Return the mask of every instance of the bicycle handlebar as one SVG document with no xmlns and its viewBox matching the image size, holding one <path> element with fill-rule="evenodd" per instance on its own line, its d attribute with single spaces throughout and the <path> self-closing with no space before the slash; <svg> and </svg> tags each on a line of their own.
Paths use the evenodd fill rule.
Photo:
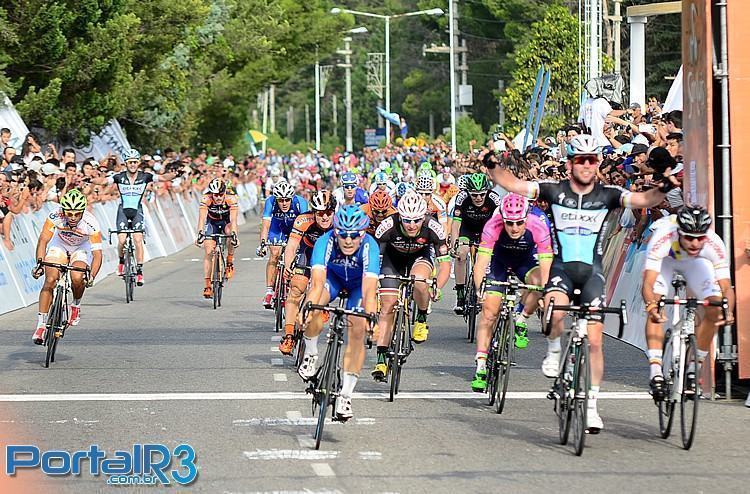
<svg viewBox="0 0 750 494">
<path fill-rule="evenodd" d="M 540 292 L 544 290 L 544 287 L 537 285 L 526 284 L 521 282 L 505 281 L 488 280 L 485 278 L 482 284 L 482 289 L 483 291 L 485 286 L 510 287 L 514 287 L 518 289 L 523 289 L 531 291 L 535 291 Z"/>
<path fill-rule="evenodd" d="M 429 279 L 418 278 L 414 275 L 407 276 L 397 275 L 382 275 L 378 275 L 380 280 L 385 279 L 390 279 L 397 280 L 403 283 L 418 282 L 424 283 L 431 287 L 437 286 L 437 281 L 435 278 Z"/>
<path fill-rule="evenodd" d="M 709 306 L 716 307 L 721 307 L 723 316 L 722 318 L 726 320 L 729 309 L 728 303 L 728 299 L 725 297 L 719 301 L 715 301 L 707 299 L 700 300 L 694 297 L 689 297 L 685 299 L 680 299 L 677 297 L 668 300 L 665 296 L 661 296 L 659 303 L 659 310 L 663 309 L 665 305 L 677 305 L 675 306 L 685 305 L 689 309 L 694 309 L 700 306 L 705 307 Z"/>
<path fill-rule="evenodd" d="M 44 261 L 38 261 L 37 268 L 44 267 L 48 267 L 55 268 L 61 271 L 61 272 L 70 271 L 82 272 L 88 276 L 90 272 L 90 267 L 83 268 L 76 266 L 64 264 L 55 263 Z"/>
<path fill-rule="evenodd" d="M 303 319 L 305 319 L 310 310 L 320 310 L 332 313 L 339 316 L 348 316 L 359 317 L 367 319 L 370 324 L 376 324 L 378 320 L 378 314 L 361 311 L 346 309 L 339 307 L 324 305 L 314 304 L 311 302 L 307 302 L 303 310 Z"/>
<path fill-rule="evenodd" d="M 544 335 L 549 336 L 551 329 L 551 319 L 553 311 L 559 311 L 572 312 L 576 313 L 576 318 L 588 318 L 587 316 L 594 314 L 615 314 L 619 316 L 618 339 L 622 338 L 624 327 L 628 322 L 625 300 L 621 300 L 619 307 L 608 307 L 592 306 L 587 304 L 579 305 L 555 305 L 553 297 L 545 312 L 545 326 Z"/>
</svg>

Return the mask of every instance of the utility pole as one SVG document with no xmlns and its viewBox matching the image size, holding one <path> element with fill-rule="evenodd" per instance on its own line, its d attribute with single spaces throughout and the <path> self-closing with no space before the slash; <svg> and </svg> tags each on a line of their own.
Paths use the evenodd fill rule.
<svg viewBox="0 0 750 494">
<path fill-rule="evenodd" d="M 316 60 L 314 68 L 315 76 L 314 93 L 315 91 L 315 150 L 320 151 L 320 66 L 316 56 Z"/>
<path fill-rule="evenodd" d="M 461 64 L 458 68 L 461 75 L 461 86 L 466 87 L 468 84 L 468 51 L 465 38 L 461 38 Z M 468 113 L 464 105 L 460 105 L 460 111 L 459 116 L 463 116 L 464 114 Z M 461 103 L 460 90 L 459 92 L 459 103 Z"/>
<path fill-rule="evenodd" d="M 621 11 L 621 4 L 622 0 L 614 0 L 614 16 L 612 16 L 614 36 L 614 53 L 615 73 L 621 73 L 621 24 L 622 20 Z"/>
<path fill-rule="evenodd" d="M 290 141 L 294 142 L 294 107 L 290 105 L 286 113 L 287 121 L 287 137 Z"/>
<path fill-rule="evenodd" d="M 390 38 L 390 17 L 385 17 L 385 108 L 387 113 L 390 113 Z M 386 119 L 385 123 L 386 139 L 386 143 L 390 144 L 391 140 L 390 133 L 390 121 Z"/>
<path fill-rule="evenodd" d="M 350 152 L 353 150 L 352 127 L 352 104 L 351 81 L 351 44 L 352 38 L 348 36 L 343 39 L 345 46 L 343 51 L 338 53 L 344 55 L 345 59 L 345 63 L 338 66 L 345 68 L 345 96 L 346 128 L 346 134 L 345 149 Z"/>
<path fill-rule="evenodd" d="M 601 26 L 601 17 L 600 0 L 587 0 L 589 4 L 589 16 L 590 22 L 589 26 L 590 30 L 589 35 L 590 40 L 589 45 L 589 63 L 590 67 L 589 79 L 600 77 L 600 65 L 599 61 L 600 45 L 601 38 L 600 34 Z"/>
<path fill-rule="evenodd" d="M 270 102 L 269 106 L 270 116 L 270 127 L 269 132 L 272 134 L 276 132 L 275 109 L 275 84 L 270 84 L 269 94 Z"/>
<path fill-rule="evenodd" d="M 310 118 L 309 105 L 305 104 L 305 140 L 308 144 L 309 143 L 311 139 L 310 132 Z"/>
<path fill-rule="evenodd" d="M 450 110 L 451 120 L 451 147 L 454 152 L 456 151 L 456 107 L 457 103 L 456 92 L 456 75 L 455 71 L 456 61 L 457 27 L 457 14 L 458 0 L 450 0 L 449 5 L 449 26 L 450 48 L 450 88 L 451 106 Z"/>
<path fill-rule="evenodd" d="M 333 137 L 338 138 L 338 132 L 337 127 L 338 123 L 337 114 L 337 95 L 334 93 L 332 93 L 332 110 L 333 132 Z"/>
<path fill-rule="evenodd" d="M 505 119 L 504 110 L 501 97 L 504 89 L 504 80 L 498 80 L 498 123 L 501 128 L 504 128 L 504 121 Z"/>
<path fill-rule="evenodd" d="M 267 134 L 268 124 L 268 118 L 269 96 L 269 90 L 265 90 L 263 94 L 262 115 L 262 132 L 265 136 Z M 267 139 L 264 139 L 262 145 L 262 149 L 265 154 L 266 148 Z"/>
</svg>

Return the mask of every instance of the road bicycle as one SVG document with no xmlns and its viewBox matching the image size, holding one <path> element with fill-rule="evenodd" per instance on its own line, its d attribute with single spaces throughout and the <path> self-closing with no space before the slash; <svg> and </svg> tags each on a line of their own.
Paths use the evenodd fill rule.
<svg viewBox="0 0 750 494">
<path fill-rule="evenodd" d="M 517 278 L 513 277 L 504 282 L 484 279 L 479 298 L 483 297 L 487 287 L 499 287 L 504 289 L 503 303 L 494 328 L 487 356 L 487 380 L 488 406 L 495 406 L 495 410 L 499 415 L 503 412 L 509 380 L 510 370 L 515 361 L 515 323 L 514 318 L 515 308 L 520 298 L 520 290 L 542 291 L 544 287 L 522 283 Z"/>
<path fill-rule="evenodd" d="M 554 409 L 558 417 L 560 444 L 567 444 L 571 427 L 573 431 L 574 452 L 578 457 L 582 454 L 585 444 L 588 399 L 591 382 L 590 354 L 587 327 L 593 315 L 614 314 L 619 316 L 620 321 L 618 338 L 621 338 L 624 327 L 627 323 L 626 303 L 622 300 L 619 307 L 592 306 L 587 304 L 577 305 L 556 305 L 553 298 L 546 310 L 545 319 L 545 335 L 549 334 L 551 327 L 551 319 L 553 311 L 564 311 L 572 314 L 573 324 L 563 333 L 568 339 L 563 352 L 559 372 L 547 397 L 554 401 Z M 575 295 L 580 295 L 580 290 L 575 290 Z"/>
<path fill-rule="evenodd" d="M 461 245 L 469 245 L 469 251 L 466 257 L 466 266 L 464 283 L 465 291 L 465 303 L 463 309 L 463 316 L 467 326 L 467 339 L 473 343 L 475 339 L 477 314 L 481 311 L 481 304 L 478 299 L 476 292 L 477 288 L 474 283 L 473 272 L 476 254 L 479 243 L 475 241 L 466 239 L 460 239 L 456 241 L 456 250 Z M 460 240 L 468 240 L 463 242 Z"/>
<path fill-rule="evenodd" d="M 289 282 L 284 275 L 285 270 L 284 261 L 286 242 L 266 244 L 269 246 L 277 246 L 281 248 L 281 252 L 276 263 L 276 273 L 274 278 L 273 287 L 274 297 L 272 301 L 272 308 L 275 318 L 275 332 L 280 332 L 284 329 L 285 321 L 285 303 L 287 296 Z"/>
<path fill-rule="evenodd" d="M 348 317 L 357 317 L 366 318 L 370 324 L 370 331 L 376 323 L 379 315 L 358 310 L 345 310 L 347 297 L 340 294 L 338 306 L 312 304 L 312 302 L 307 302 L 303 311 L 303 319 L 306 319 L 310 310 L 319 310 L 330 313 L 329 329 L 326 337 L 327 345 L 324 357 L 314 376 L 310 380 L 310 384 L 306 391 L 312 395 L 312 412 L 318 416 L 314 433 L 315 449 L 319 449 L 323 434 L 328 405 L 331 405 L 331 417 L 334 422 L 338 420 L 335 413 L 336 401 L 339 397 L 342 381 L 341 371 L 342 367 L 341 356 L 344 334 L 349 324 Z"/>
<path fill-rule="evenodd" d="M 662 373 L 664 378 L 664 391 L 662 399 L 656 400 L 659 416 L 660 437 L 666 439 L 670 436 L 676 408 L 679 404 L 680 412 L 681 437 L 684 450 L 689 450 L 693 444 L 697 426 L 698 408 L 701 394 L 700 381 L 697 376 L 700 370 L 696 353 L 697 348 L 695 332 L 696 313 L 698 308 L 708 306 L 721 307 L 726 320 L 728 309 L 728 302 L 725 297 L 721 301 L 701 300 L 691 297 L 685 298 L 685 280 L 680 277 L 672 282 L 676 295 L 672 300 L 662 296 L 659 302 L 660 312 L 667 305 L 675 305 L 672 322 L 672 327 L 666 330 L 663 347 Z"/>
<path fill-rule="evenodd" d="M 380 275 L 380 279 L 392 279 L 400 282 L 397 302 L 394 308 L 395 315 L 393 327 L 394 328 L 387 354 L 388 368 L 386 375 L 386 380 L 390 379 L 390 386 L 389 401 L 393 402 L 399 390 L 401 374 L 402 369 L 408 357 L 414 349 L 412 338 L 412 327 L 414 323 L 414 315 L 416 311 L 416 306 L 413 296 L 414 283 L 424 283 L 432 288 L 437 286 L 437 281 L 433 279 L 424 279 L 418 278 L 413 275 L 408 276 L 392 275 Z"/>
<path fill-rule="evenodd" d="M 210 280 L 213 294 L 213 310 L 221 306 L 221 301 L 223 292 L 223 288 L 227 280 L 226 275 L 226 260 L 225 256 L 226 240 L 230 238 L 235 245 L 236 243 L 236 235 L 233 234 L 229 235 L 217 233 L 208 235 L 200 235 L 199 244 L 203 243 L 206 240 L 211 240 L 216 243 L 212 252 Z"/>
<path fill-rule="evenodd" d="M 58 343 L 63 336 L 69 324 L 69 310 L 68 295 L 71 289 L 71 285 L 68 272 L 73 271 L 84 273 L 85 276 L 84 283 L 88 281 L 90 271 L 88 267 L 84 268 L 66 264 L 61 264 L 43 261 L 39 260 L 36 268 L 48 267 L 56 269 L 60 272 L 53 294 L 53 298 L 48 313 L 43 342 L 46 349 L 45 367 L 49 368 L 50 363 L 55 361 L 55 355 Z"/>
<path fill-rule="evenodd" d="M 137 261 L 135 255 L 135 246 L 133 238 L 133 234 L 138 233 L 143 233 L 143 230 L 127 229 L 109 230 L 109 242 L 112 243 L 111 234 L 125 234 L 126 236 L 123 248 L 123 256 L 124 266 L 122 278 L 125 284 L 126 304 L 134 300 L 134 293 L 136 285 L 137 273 Z"/>
</svg>

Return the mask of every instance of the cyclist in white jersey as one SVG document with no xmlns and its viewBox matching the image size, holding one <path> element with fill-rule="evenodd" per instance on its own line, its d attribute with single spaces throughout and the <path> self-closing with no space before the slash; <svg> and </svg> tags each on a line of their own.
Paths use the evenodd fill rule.
<svg viewBox="0 0 750 494">
<path fill-rule="evenodd" d="M 735 301 L 735 293 L 731 285 L 731 278 L 726 248 L 720 237 L 709 229 L 713 220 L 705 208 L 686 204 L 677 213 L 654 222 L 652 235 L 647 248 L 647 258 L 643 275 L 642 294 L 648 316 L 645 328 L 650 368 L 650 388 L 655 401 L 663 398 L 664 379 L 661 369 L 662 364 L 663 324 L 666 320 L 659 310 L 659 297 L 668 294 L 674 272 L 679 272 L 685 279 L 688 292 L 697 298 L 720 301 L 723 296 L 728 299 L 729 310 L 725 321 L 720 307 L 704 307 L 704 318 L 696 331 L 697 345 L 696 352 L 698 363 L 702 364 L 708 353 L 713 337 L 720 326 L 733 323 L 734 319 L 732 313 Z"/>
</svg>

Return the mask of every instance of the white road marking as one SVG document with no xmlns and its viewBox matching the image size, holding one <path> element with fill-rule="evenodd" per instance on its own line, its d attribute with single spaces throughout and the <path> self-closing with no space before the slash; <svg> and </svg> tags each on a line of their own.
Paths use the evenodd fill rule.
<svg viewBox="0 0 750 494">
<path fill-rule="evenodd" d="M 312 463 L 310 466 L 316 475 L 322 477 L 334 477 L 335 473 L 328 463 Z"/>
<path fill-rule="evenodd" d="M 275 374 L 274 375 L 274 381 L 277 382 L 287 382 L 288 380 L 286 374 L 277 373 Z"/>
<path fill-rule="evenodd" d="M 279 346 L 274 346 L 269 350 L 273 353 L 279 353 L 280 351 L 278 347 Z"/>
<path fill-rule="evenodd" d="M 361 451 L 363 452 L 359 452 L 359 459 L 362 460 L 381 460 L 382 458 L 382 453 L 374 451 Z"/>
<path fill-rule="evenodd" d="M 273 342 L 277 342 L 281 341 L 282 336 L 280 335 L 275 335 L 271 337 L 271 341 Z"/>
<path fill-rule="evenodd" d="M 257 449 L 254 451 L 247 451 L 243 452 L 244 457 L 251 460 L 279 460 L 283 459 L 294 460 L 325 460 L 338 458 L 339 451 L 324 451 L 304 449 L 305 450 L 277 449 L 264 450 Z"/>
<path fill-rule="evenodd" d="M 201 260 L 197 258 L 192 258 L 186 261 L 189 262 L 198 262 Z"/>
<path fill-rule="evenodd" d="M 300 411 L 292 410 L 294 411 L 287 411 L 286 413 L 286 417 L 291 420 L 298 419 L 300 419 L 302 416 Z"/>
<path fill-rule="evenodd" d="M 251 401 L 266 400 L 310 400 L 310 395 L 303 392 L 227 392 L 221 393 L 188 392 L 184 393 L 82 393 L 60 394 L 0 394 L 0 402 L 68 402 L 91 401 L 200 401 L 223 400 Z M 440 399 L 451 400 L 483 400 L 487 397 L 483 394 L 468 392 L 449 392 L 407 392 L 399 393 L 398 400 Z M 598 397 L 604 399 L 637 400 L 649 400 L 653 398 L 646 392 L 601 392 Z M 546 399 L 548 392 L 511 392 L 507 393 L 507 399 Z M 388 393 L 365 392 L 367 393 L 354 393 L 353 399 L 384 399 L 388 398 Z M 283 365 L 283 359 L 271 359 L 280 363 L 272 365 Z"/>
<path fill-rule="evenodd" d="M 264 260 L 266 258 L 258 257 L 254 257 L 253 260 L 256 261 Z"/>
<path fill-rule="evenodd" d="M 281 358 L 272 358 L 271 361 L 271 365 L 276 366 L 283 366 L 284 364 L 283 359 Z"/>
<path fill-rule="evenodd" d="M 241 261 L 248 261 L 252 260 L 252 258 L 246 257 L 242 258 L 241 257 Z"/>
<path fill-rule="evenodd" d="M 277 417 L 256 417 L 245 419 L 236 419 L 232 421 L 233 426 L 249 427 L 254 426 L 263 427 L 286 426 L 303 426 L 307 427 L 317 424 L 317 417 L 289 416 L 285 418 Z M 375 418 L 355 419 L 355 425 L 371 425 L 375 423 Z M 333 421 L 329 418 L 326 418 L 326 425 L 340 426 L 344 423 L 337 421 Z"/>
</svg>

